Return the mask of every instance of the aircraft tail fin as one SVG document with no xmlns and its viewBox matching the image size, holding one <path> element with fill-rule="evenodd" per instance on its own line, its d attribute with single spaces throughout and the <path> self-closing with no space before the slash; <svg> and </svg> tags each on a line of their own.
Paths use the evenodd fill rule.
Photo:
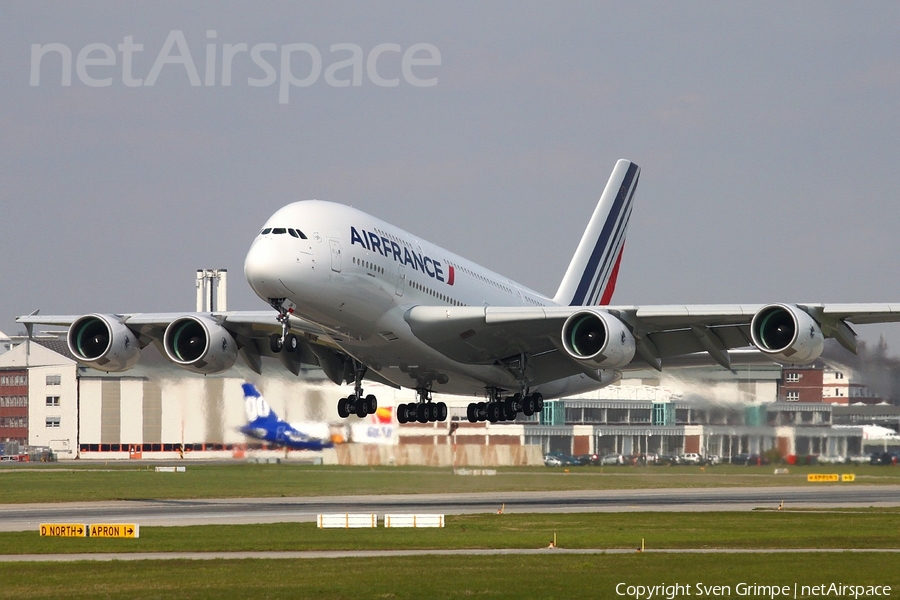
<svg viewBox="0 0 900 600">
<path fill-rule="evenodd" d="M 620 159 L 616 164 L 567 270 L 554 299 L 557 304 L 573 306 L 604 305 L 609 303 L 614 291 L 623 250 L 627 226 L 631 214 L 633 196 L 640 174 L 640 168 L 629 160 Z"/>
<path fill-rule="evenodd" d="M 268 423 L 276 423 L 281 421 L 252 383 L 244 383 L 242 386 L 245 402 L 245 409 L 248 427 L 258 427 L 263 426 Z"/>
</svg>

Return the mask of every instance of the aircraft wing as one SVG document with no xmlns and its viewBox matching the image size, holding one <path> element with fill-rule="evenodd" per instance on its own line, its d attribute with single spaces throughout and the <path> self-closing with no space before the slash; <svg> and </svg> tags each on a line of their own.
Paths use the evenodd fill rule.
<svg viewBox="0 0 900 600">
<path fill-rule="evenodd" d="M 271 356 L 279 358 L 286 368 L 297 374 L 301 364 L 317 365 L 324 361 L 333 362 L 338 348 L 326 332 L 317 325 L 291 315 L 289 323 L 291 332 L 298 336 L 301 341 L 296 352 L 272 352 L 268 340 L 272 335 L 281 335 L 281 327 L 273 311 L 227 311 L 212 313 L 146 313 L 99 315 L 108 321 L 113 321 L 124 326 L 138 337 L 141 348 L 153 342 L 160 346 L 160 351 L 165 354 L 161 345 L 166 328 L 175 321 L 189 317 L 198 317 L 209 320 L 228 332 L 238 345 L 240 355 L 251 369 L 257 373 L 261 371 L 260 356 Z M 59 326 L 69 326 L 85 316 L 79 315 L 40 315 L 35 313 L 30 315 L 17 317 L 16 321 L 25 325 L 30 334 L 35 324 Z M 342 366 L 335 366 L 335 370 L 342 370 Z"/>
<path fill-rule="evenodd" d="M 754 346 L 750 329 L 754 316 L 772 306 L 791 310 L 818 326 L 822 337 L 834 337 L 848 350 L 855 352 L 857 338 L 848 324 L 864 324 L 900 321 L 900 304 L 727 305 L 515 307 L 448 307 L 416 306 L 407 311 L 405 318 L 413 333 L 421 340 L 454 360 L 472 364 L 494 364 L 506 362 L 527 353 L 532 363 L 552 362 L 555 376 L 587 372 L 584 363 L 567 354 L 562 343 L 564 323 L 573 315 L 589 311 L 613 317 L 634 336 L 636 364 L 616 366 L 643 367 L 643 362 L 658 369 L 665 365 L 676 365 L 689 355 L 705 352 L 712 361 L 728 368 L 732 365 L 728 350 Z"/>
<path fill-rule="evenodd" d="M 281 325 L 276 320 L 274 311 L 227 311 L 214 313 L 141 313 L 112 315 L 141 337 L 143 341 L 148 342 L 159 338 L 170 323 L 187 315 L 200 315 L 208 317 L 217 322 L 235 336 L 244 336 L 250 338 L 261 338 L 281 333 Z M 35 324 L 41 324 L 59 326 L 70 326 L 83 315 L 47 315 L 33 314 L 17 317 L 16 321 L 30 328 Z M 315 341 L 336 348 L 327 336 L 326 332 L 316 325 L 292 315 L 290 319 L 290 327 L 292 332 L 309 336 L 325 338 Z"/>
</svg>

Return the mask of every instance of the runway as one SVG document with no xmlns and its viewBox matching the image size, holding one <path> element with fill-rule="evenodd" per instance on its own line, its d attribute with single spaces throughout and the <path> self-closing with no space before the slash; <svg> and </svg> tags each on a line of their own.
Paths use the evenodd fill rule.
<svg viewBox="0 0 900 600">
<path fill-rule="evenodd" d="M 0 531 L 35 531 L 40 523 L 128 522 L 148 526 L 177 526 L 219 524 L 246 524 L 288 522 L 313 522 L 319 513 L 428 513 L 459 514 L 496 512 L 503 504 L 507 513 L 662 511 L 745 511 L 763 508 L 776 509 L 782 501 L 787 508 L 900 507 L 900 485 L 812 484 L 805 486 L 736 488 L 695 488 L 628 490 L 514 492 L 498 492 L 471 494 L 428 494 L 219 499 L 155 500 L 0 505 Z"/>
</svg>

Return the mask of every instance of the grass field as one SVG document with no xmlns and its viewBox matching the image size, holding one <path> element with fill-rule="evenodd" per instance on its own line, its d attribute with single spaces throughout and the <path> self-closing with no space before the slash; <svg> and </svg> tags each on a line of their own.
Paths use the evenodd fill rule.
<svg viewBox="0 0 900 600">
<path fill-rule="evenodd" d="M 803 586 L 824 584 L 891 585 L 894 598 L 900 588 L 900 572 L 896 568 L 896 554 L 774 554 L 764 555 L 677 555 L 643 554 L 579 556 L 498 556 L 450 557 L 438 556 L 299 560 L 274 560 L 156 561 L 134 562 L 0 565 L 0 597 L 19 600 L 38 598 L 184 598 L 451 599 L 455 598 L 532 599 L 620 598 L 615 587 L 626 593 L 628 585 L 688 584 L 691 592 L 677 597 L 717 597 L 709 593 L 699 596 L 696 584 L 731 586 L 729 597 L 770 598 L 760 594 L 738 594 L 738 584 Z M 797 598 L 822 597 L 800 593 Z"/>
<path fill-rule="evenodd" d="M 900 484 L 900 469 L 865 465 L 833 465 L 810 467 L 791 467 L 788 475 L 774 475 L 774 467 L 754 467 L 723 465 L 702 469 L 698 467 L 573 467 L 566 473 L 563 469 L 542 467 L 498 469 L 497 476 L 453 476 L 450 469 L 415 467 L 335 467 L 302 465 L 206 464 L 187 463 L 186 473 L 155 473 L 151 467 L 125 463 L 87 463 L 46 466 L 34 468 L 0 466 L 0 503 L 57 502 L 93 500 L 174 499 L 243 497 L 273 497 L 410 493 L 469 493 L 493 491 L 539 491 L 562 490 L 805 485 L 807 473 L 854 473 L 859 483 Z"/>
<path fill-rule="evenodd" d="M 861 509 L 703 513 L 623 513 L 447 515 L 444 529 L 320 530 L 310 523 L 173 527 L 143 527 L 138 540 L 41 538 L 37 531 L 0 533 L 3 554 L 169 552 L 504 548 L 545 548 L 555 533 L 561 548 L 636 549 L 644 538 L 647 549 L 770 549 L 763 554 L 643 554 L 557 555 L 445 556 L 278 560 L 235 560 L 0 563 L 0 598 L 473 598 L 626 598 L 616 593 L 616 585 L 690 584 L 678 597 L 772 597 L 738 590 L 741 583 L 797 586 L 826 584 L 891 585 L 894 598 L 900 595 L 899 554 L 886 552 L 848 553 L 786 552 L 811 548 L 900 549 L 900 509 Z M 772 467 L 711 467 L 631 468 L 515 469 L 501 469 L 496 477 L 454 477 L 448 469 L 404 468 L 340 468 L 285 465 L 189 465 L 186 473 L 158 473 L 132 464 L 108 465 L 87 464 L 0 469 L 0 503 L 119 499 L 280 496 L 586 489 L 803 485 L 809 472 L 856 473 L 858 483 L 900 483 L 900 470 L 865 466 L 792 467 L 788 475 L 774 475 Z M 697 589 L 698 584 L 728 586 L 717 595 Z M 823 597 L 804 593 L 799 586 L 797 598 Z"/>
<path fill-rule="evenodd" d="M 556 536 L 560 548 L 636 549 L 644 538 L 647 548 L 664 549 L 753 548 L 792 549 L 832 548 L 900 549 L 900 512 L 893 510 L 872 509 L 855 511 L 819 512 L 764 511 L 707 513 L 654 513 L 504 514 L 446 515 L 444 529 L 377 528 L 373 529 L 318 529 L 314 523 L 288 523 L 245 525 L 217 525 L 174 527 L 142 527 L 139 539 L 97 539 L 40 537 L 36 527 L 34 531 L 0 533 L 0 547 L 8 554 L 108 552 L 154 552 L 348 550 L 503 548 L 544 548 Z"/>
</svg>

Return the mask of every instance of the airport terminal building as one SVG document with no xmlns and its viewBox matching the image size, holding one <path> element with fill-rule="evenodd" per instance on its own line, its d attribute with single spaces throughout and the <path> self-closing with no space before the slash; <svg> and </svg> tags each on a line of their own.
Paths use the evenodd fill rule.
<svg viewBox="0 0 900 600">
<path fill-rule="evenodd" d="M 541 415 L 505 423 L 469 423 L 464 415 L 469 398 L 434 395 L 448 404 L 450 415 L 446 422 L 398 425 L 391 411 L 349 420 L 350 442 L 312 457 L 328 463 L 481 465 L 538 464 L 544 452 L 555 451 L 573 454 L 659 455 L 693 453 L 722 457 L 760 454 L 774 448 L 783 456 L 817 456 L 833 459 L 864 454 L 870 444 L 881 448 L 881 441 L 864 439 L 865 415 L 850 423 L 856 404 L 830 402 L 835 392 L 804 389 L 802 402 L 791 393 L 791 383 L 822 381 L 822 389 L 846 379 L 849 391 L 863 389 L 828 366 L 805 367 L 800 377 L 784 375 L 797 372 L 774 364 L 729 372 L 719 368 L 687 369 L 661 374 L 654 371 L 632 373 L 618 384 L 582 396 L 547 402 Z M 296 377 L 279 371 L 263 378 L 238 367 L 216 376 L 195 375 L 176 368 L 146 349 L 140 365 L 126 372 L 110 374 L 79 366 L 69 353 L 64 341 L 52 339 L 19 343 L 0 356 L 0 442 L 6 455 L 26 446 L 48 448 L 60 459 L 160 458 L 164 459 L 241 457 L 260 449 L 238 431 L 245 419 L 241 382 L 252 379 L 277 413 L 290 422 L 337 421 L 336 400 L 352 391 L 329 383 L 318 369 L 311 369 Z M 367 383 L 383 408 L 414 401 L 414 392 Z M 268 450 L 283 458 L 308 459 L 315 453 Z M 871 397 L 863 390 L 837 398 Z M 889 408 L 884 403 L 863 405 L 868 410 Z M 835 410 L 841 408 L 841 426 L 835 427 Z"/>
</svg>

